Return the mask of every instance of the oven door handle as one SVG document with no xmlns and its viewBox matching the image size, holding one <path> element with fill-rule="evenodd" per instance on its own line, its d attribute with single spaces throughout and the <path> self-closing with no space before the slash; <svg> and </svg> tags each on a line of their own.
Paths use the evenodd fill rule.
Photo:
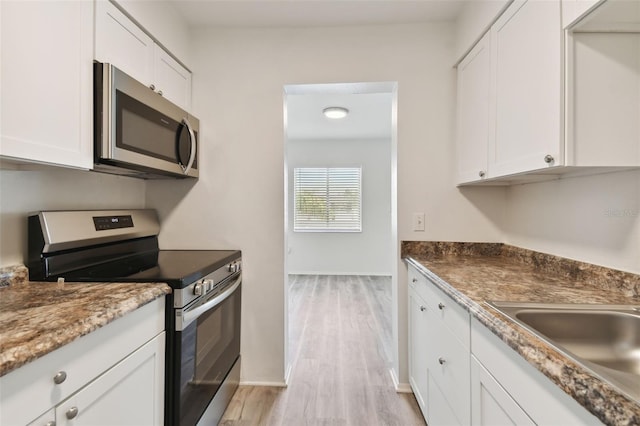
<svg viewBox="0 0 640 426">
<path fill-rule="evenodd" d="M 214 297 L 202 304 L 190 310 L 181 310 L 177 311 L 176 320 L 176 331 L 182 331 L 190 324 L 205 312 L 211 309 L 225 300 L 235 292 L 235 291 L 240 285 L 242 281 L 242 275 L 240 274 L 233 285 L 220 294 Z"/>
<path fill-rule="evenodd" d="M 182 119 L 182 123 L 186 126 L 189 133 L 190 143 L 190 157 L 186 166 L 180 164 L 184 175 L 188 175 L 189 172 L 194 162 L 195 158 L 197 154 L 196 152 L 197 148 L 196 143 L 196 137 L 193 129 L 190 123 L 186 117 Z"/>
</svg>

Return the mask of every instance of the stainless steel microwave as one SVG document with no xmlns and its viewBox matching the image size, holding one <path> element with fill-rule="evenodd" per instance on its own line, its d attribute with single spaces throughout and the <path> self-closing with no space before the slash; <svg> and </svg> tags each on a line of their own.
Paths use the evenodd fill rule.
<svg viewBox="0 0 640 426">
<path fill-rule="evenodd" d="M 146 86 L 110 64 L 94 62 L 94 170 L 103 172 L 133 176 L 141 178 L 198 178 L 199 120 Z"/>
</svg>

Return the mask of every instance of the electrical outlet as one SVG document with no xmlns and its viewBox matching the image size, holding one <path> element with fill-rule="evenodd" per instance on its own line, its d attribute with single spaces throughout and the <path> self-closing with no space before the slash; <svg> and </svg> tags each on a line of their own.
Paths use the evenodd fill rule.
<svg viewBox="0 0 640 426">
<path fill-rule="evenodd" d="M 413 231 L 424 231 L 425 229 L 425 213 L 413 213 L 413 220 L 412 225 Z"/>
</svg>

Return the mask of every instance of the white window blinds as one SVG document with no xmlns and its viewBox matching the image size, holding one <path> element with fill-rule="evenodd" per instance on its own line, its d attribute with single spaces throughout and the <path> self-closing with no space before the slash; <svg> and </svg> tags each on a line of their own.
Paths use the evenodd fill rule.
<svg viewBox="0 0 640 426">
<path fill-rule="evenodd" d="M 353 168 L 294 168 L 294 231 L 309 231 L 330 232 L 343 231 L 358 232 L 362 231 L 361 222 L 361 167 Z"/>
</svg>

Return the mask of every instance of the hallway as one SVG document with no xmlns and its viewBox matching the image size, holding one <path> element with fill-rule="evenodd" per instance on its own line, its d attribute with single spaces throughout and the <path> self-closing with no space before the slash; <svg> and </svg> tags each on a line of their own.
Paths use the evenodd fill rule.
<svg viewBox="0 0 640 426">
<path fill-rule="evenodd" d="M 367 276 L 328 276 L 290 275 L 289 280 L 289 302 L 290 346 L 292 361 L 292 370 L 288 388 L 270 387 L 240 386 L 219 424 L 225 425 L 425 425 L 413 394 L 400 394 L 395 391 L 389 372 L 391 348 L 391 277 Z"/>
</svg>

